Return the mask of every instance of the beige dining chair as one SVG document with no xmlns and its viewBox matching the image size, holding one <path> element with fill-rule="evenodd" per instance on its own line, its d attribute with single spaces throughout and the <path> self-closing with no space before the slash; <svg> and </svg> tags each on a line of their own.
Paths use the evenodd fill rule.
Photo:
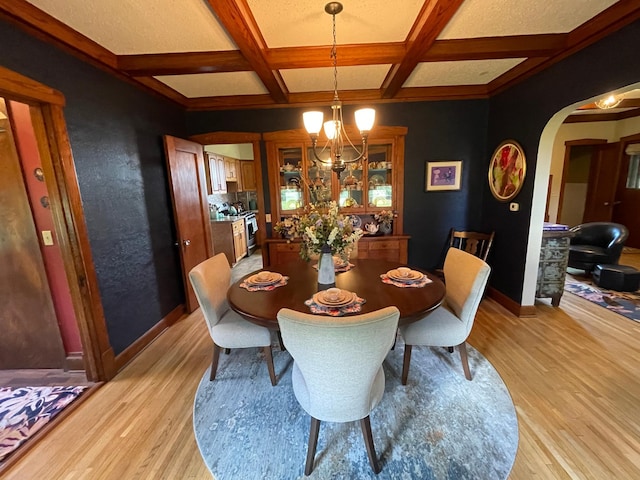
<svg viewBox="0 0 640 480">
<path fill-rule="evenodd" d="M 485 289 L 490 272 L 490 267 L 481 259 L 471 254 L 455 248 L 450 248 L 447 253 L 444 265 L 444 275 L 446 283 L 446 295 L 443 304 L 422 319 L 399 328 L 405 344 L 402 378 L 402 384 L 406 385 L 407 381 L 413 345 L 450 347 L 458 346 L 465 375 L 468 381 L 472 379 L 469 367 L 466 346 L 466 341 L 471 331 L 477 310 Z"/>
<path fill-rule="evenodd" d="M 231 279 L 231 270 L 225 254 L 221 253 L 200 263 L 189 272 L 189 277 L 206 322 L 210 336 L 213 341 L 213 355 L 210 376 L 211 381 L 215 379 L 221 348 L 228 349 L 262 347 L 267 365 L 271 382 L 275 386 L 277 382 L 273 362 L 271 346 L 271 335 L 269 329 L 249 322 L 229 307 L 226 298 Z"/>
<path fill-rule="evenodd" d="M 286 309 L 281 309 L 277 316 L 284 344 L 294 360 L 292 375 L 293 391 L 302 408 L 311 416 L 311 424 L 305 470 L 305 476 L 312 473 L 321 421 L 340 422 L 360 421 L 370 464 L 375 474 L 381 471 L 376 456 L 369 415 L 383 397 L 385 380 L 382 364 L 395 339 L 400 311 L 395 307 L 387 307 L 371 313 L 342 317 L 333 317 L 308 314 Z"/>
</svg>

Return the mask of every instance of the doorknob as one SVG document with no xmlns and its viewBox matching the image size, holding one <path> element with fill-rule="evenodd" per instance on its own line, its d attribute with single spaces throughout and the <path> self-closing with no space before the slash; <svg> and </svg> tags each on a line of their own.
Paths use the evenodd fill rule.
<svg viewBox="0 0 640 480">
<path fill-rule="evenodd" d="M 183 241 L 183 244 L 185 247 L 190 245 L 190 243 L 191 243 L 189 239 L 187 239 Z"/>
<path fill-rule="evenodd" d="M 609 206 L 610 204 L 610 202 L 604 202 L 604 206 Z"/>
</svg>

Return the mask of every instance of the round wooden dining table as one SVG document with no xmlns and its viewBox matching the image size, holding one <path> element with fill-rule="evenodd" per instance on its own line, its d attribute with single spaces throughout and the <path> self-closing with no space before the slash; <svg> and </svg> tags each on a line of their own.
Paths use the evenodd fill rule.
<svg viewBox="0 0 640 480">
<path fill-rule="evenodd" d="M 416 268 L 426 274 L 432 281 L 423 287 L 399 287 L 381 282 L 381 275 L 400 266 L 397 262 L 372 259 L 352 259 L 354 267 L 345 272 L 336 273 L 336 287 L 356 293 L 360 297 L 366 300 L 359 314 L 370 312 L 389 306 L 396 306 L 400 312 L 399 326 L 418 320 L 441 304 L 445 296 L 445 285 L 437 276 Z M 310 299 L 318 290 L 318 273 L 311 263 L 292 262 L 285 264 L 271 266 L 266 270 L 279 273 L 290 278 L 287 284 L 268 291 L 249 291 L 239 285 L 246 279 L 257 272 L 252 272 L 236 282 L 229 288 L 227 298 L 230 307 L 251 322 L 278 331 L 277 313 L 282 308 L 311 313 L 305 301 Z"/>
</svg>

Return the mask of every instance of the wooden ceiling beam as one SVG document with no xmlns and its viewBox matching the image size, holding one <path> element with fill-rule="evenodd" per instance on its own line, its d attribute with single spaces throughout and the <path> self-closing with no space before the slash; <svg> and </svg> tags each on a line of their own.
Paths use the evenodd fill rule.
<svg viewBox="0 0 640 480">
<path fill-rule="evenodd" d="M 190 74 L 227 72 L 250 71 L 251 67 L 240 51 L 234 51 L 174 53 L 129 55 L 121 55 L 117 57 L 118 68 L 130 75 L 137 76 L 175 75 Z"/>
<path fill-rule="evenodd" d="M 419 87 L 402 89 L 397 96 L 392 99 L 382 98 L 380 89 L 352 90 L 340 90 L 340 98 L 343 104 L 368 104 L 391 103 L 421 101 L 453 100 L 487 98 L 488 92 L 486 85 L 473 85 L 467 86 Z M 333 100 L 333 91 L 326 91 L 322 92 L 307 92 L 291 93 L 288 105 L 277 105 L 269 95 L 244 95 L 220 97 L 206 97 L 187 99 L 185 106 L 189 110 L 228 110 L 251 109 L 262 109 L 266 108 L 327 106 Z"/>
<path fill-rule="evenodd" d="M 437 40 L 429 50 L 419 59 L 422 62 L 473 60 L 484 59 L 551 56 L 558 53 L 566 44 L 567 34 L 546 34 L 503 37 L 493 37 L 453 40 Z M 122 55 L 117 57 L 118 68 L 133 76 L 146 76 L 251 71 L 251 66 L 239 50 L 221 51 L 131 55 Z M 406 51 L 405 43 L 396 42 L 392 43 L 360 44 L 338 45 L 338 66 L 380 65 L 401 63 Z M 266 60 L 271 70 L 296 69 L 329 67 L 333 65 L 330 55 L 331 45 L 303 47 L 288 47 L 269 49 L 264 52 Z"/>
<path fill-rule="evenodd" d="M 489 84 L 491 96 L 499 93 L 564 59 L 582 49 L 596 42 L 640 18 L 640 2 L 636 0 L 620 0 L 613 5 L 567 34 L 567 45 L 560 52 L 544 61 L 525 61 L 510 71 L 495 79 Z"/>
<path fill-rule="evenodd" d="M 462 39 L 436 40 L 428 51 L 420 58 L 420 62 L 452 61 L 511 58 L 547 57 L 560 53 L 566 46 L 568 34 L 538 34 L 536 35 L 518 35 L 502 37 L 491 37 Z"/>
<path fill-rule="evenodd" d="M 117 69 L 117 63 L 116 56 L 107 49 L 24 0 L 14 0 L 6 2 L 0 2 L 0 14 L 23 27 L 38 38 L 54 44 L 95 65 L 95 64 L 115 70 Z"/>
<path fill-rule="evenodd" d="M 265 55 L 267 48 L 266 43 L 251 12 L 246 0 L 208 0 L 208 2 L 227 32 L 267 89 L 276 103 L 288 103 L 288 90 L 279 72 L 271 70 Z"/>
<path fill-rule="evenodd" d="M 420 61 L 423 53 L 429 50 L 441 32 L 461 5 L 464 0 L 426 0 L 406 40 L 406 54 L 400 63 L 393 65 L 382 84 L 383 98 L 392 98 L 398 93 L 409 76 Z"/>
<path fill-rule="evenodd" d="M 337 56 L 338 66 L 345 66 L 391 64 L 400 62 L 406 52 L 404 43 L 398 42 L 394 43 L 356 44 L 337 45 Z M 269 63 L 273 69 L 283 69 L 333 67 L 333 61 L 330 55 L 332 47 L 330 44 L 325 46 L 291 47 L 274 48 L 267 51 L 266 56 Z"/>
</svg>

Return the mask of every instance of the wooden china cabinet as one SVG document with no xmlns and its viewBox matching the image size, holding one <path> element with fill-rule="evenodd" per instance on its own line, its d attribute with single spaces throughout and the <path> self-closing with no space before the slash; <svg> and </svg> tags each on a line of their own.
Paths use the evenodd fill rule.
<svg viewBox="0 0 640 480">
<path fill-rule="evenodd" d="M 376 126 L 369 135 L 368 154 L 363 160 L 349 164 L 340 175 L 314 161 L 315 157 L 307 132 L 303 129 L 265 133 L 263 137 L 266 143 L 272 219 L 274 223 L 294 214 L 302 214 L 305 206 L 316 202 L 334 200 L 338 203 L 341 213 L 351 216 L 355 224 L 363 227 L 373 221 L 373 215 L 384 210 L 393 210 L 397 215 L 392 224 L 392 231 L 385 235 L 365 235 L 358 244 L 358 258 L 378 258 L 406 263 L 408 237 L 403 235 L 404 159 L 404 141 L 407 131 L 407 127 L 394 127 Z M 265 266 L 295 260 L 299 251 L 299 241 L 290 241 L 280 238 L 267 239 L 263 254 Z M 320 158 L 328 157 L 328 151 L 323 151 L 324 140 L 320 137 L 316 150 Z M 360 139 L 360 133 L 354 127 L 346 126 L 350 139 Z M 346 146 L 343 157 L 348 160 L 356 157 L 355 149 Z"/>
</svg>

